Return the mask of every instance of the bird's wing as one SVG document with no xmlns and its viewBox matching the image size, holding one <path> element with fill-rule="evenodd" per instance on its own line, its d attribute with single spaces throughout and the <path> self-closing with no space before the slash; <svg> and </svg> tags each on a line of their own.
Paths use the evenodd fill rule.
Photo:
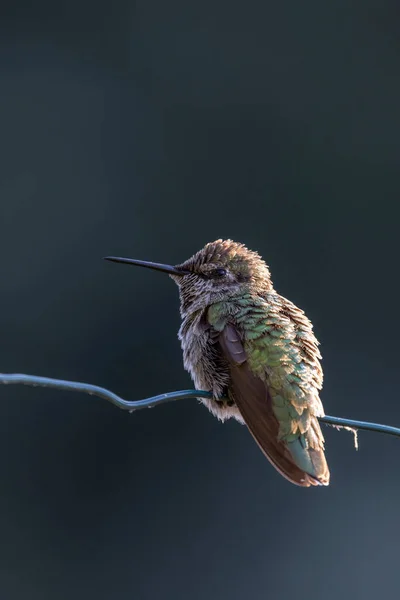
<svg viewBox="0 0 400 600">
<path fill-rule="evenodd" d="M 315 470 L 311 464 L 308 450 L 302 447 L 300 439 L 298 441 L 299 448 L 292 448 L 291 452 L 287 443 L 279 438 L 279 424 L 273 412 L 271 400 L 267 384 L 261 379 L 253 374 L 248 364 L 246 353 L 238 331 L 232 323 L 227 323 L 219 334 L 218 341 L 222 354 L 228 363 L 230 371 L 232 389 L 237 406 L 249 430 L 262 451 L 275 468 L 287 479 L 294 484 L 305 487 L 319 484 L 318 476 L 313 475 L 301 468 L 295 462 L 311 466 L 307 470 L 314 474 Z"/>
</svg>

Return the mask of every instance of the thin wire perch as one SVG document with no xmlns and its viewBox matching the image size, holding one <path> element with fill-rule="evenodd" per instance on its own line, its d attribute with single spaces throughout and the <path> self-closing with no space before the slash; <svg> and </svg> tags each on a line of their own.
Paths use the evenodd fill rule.
<svg viewBox="0 0 400 600">
<path fill-rule="evenodd" d="M 21 384 L 35 387 L 39 386 L 84 393 L 102 398 L 110 402 L 119 408 L 131 412 L 145 408 L 151 408 L 169 402 L 176 400 L 194 398 L 208 398 L 212 397 L 210 392 L 199 390 L 183 390 L 166 393 L 139 400 L 125 400 L 113 392 L 105 388 L 95 385 L 72 381 L 44 377 L 24 374 L 0 374 L 0 384 Z M 400 428 L 374 423 L 325 415 L 327 416 L 318 418 L 320 422 L 340 428 L 344 428 L 352 430 L 368 430 L 383 433 L 400 437 Z"/>
</svg>

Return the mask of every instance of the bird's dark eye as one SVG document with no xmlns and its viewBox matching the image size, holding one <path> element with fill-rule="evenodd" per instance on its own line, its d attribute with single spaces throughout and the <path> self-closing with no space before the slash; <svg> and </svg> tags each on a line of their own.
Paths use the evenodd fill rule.
<svg viewBox="0 0 400 600">
<path fill-rule="evenodd" d="M 210 271 L 209 276 L 212 278 L 219 278 L 224 277 L 227 273 L 226 269 L 222 268 L 217 268 Z"/>
</svg>

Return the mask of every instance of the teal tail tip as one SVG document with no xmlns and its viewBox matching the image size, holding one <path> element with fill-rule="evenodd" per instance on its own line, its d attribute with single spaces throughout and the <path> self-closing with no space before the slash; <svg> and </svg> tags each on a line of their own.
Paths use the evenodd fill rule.
<svg viewBox="0 0 400 600">
<path fill-rule="evenodd" d="M 287 443 L 287 446 L 295 464 L 313 480 L 312 484 L 325 487 L 329 486 L 330 474 L 323 450 L 317 450 L 310 448 L 305 448 L 299 439 Z"/>
</svg>

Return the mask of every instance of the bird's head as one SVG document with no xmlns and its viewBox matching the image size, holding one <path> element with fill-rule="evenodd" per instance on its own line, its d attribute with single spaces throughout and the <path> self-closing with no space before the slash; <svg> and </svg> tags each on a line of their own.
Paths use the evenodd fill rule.
<svg viewBox="0 0 400 600">
<path fill-rule="evenodd" d="M 213 242 L 208 243 L 194 255 L 182 263 L 174 266 L 133 259 L 114 257 L 106 257 L 106 260 L 150 268 L 169 274 L 179 288 L 181 303 L 181 308 L 183 313 L 209 305 L 222 300 L 252 292 L 258 294 L 264 293 L 273 288 L 268 267 L 258 254 L 248 249 L 243 244 L 228 240 L 219 239 Z"/>
</svg>

